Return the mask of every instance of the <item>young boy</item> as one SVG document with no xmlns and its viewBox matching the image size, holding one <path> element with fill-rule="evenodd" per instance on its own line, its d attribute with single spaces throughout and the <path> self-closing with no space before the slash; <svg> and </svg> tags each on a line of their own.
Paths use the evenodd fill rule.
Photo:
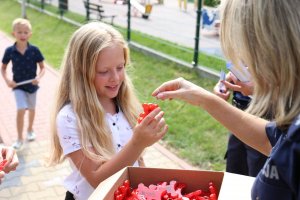
<svg viewBox="0 0 300 200">
<path fill-rule="evenodd" d="M 31 29 L 31 25 L 29 21 L 21 18 L 18 18 L 13 21 L 12 26 L 13 30 L 12 35 L 15 37 L 16 41 L 12 46 L 8 47 L 5 51 L 2 61 L 1 73 L 5 81 L 8 86 L 13 89 L 16 101 L 17 108 L 17 112 L 16 123 L 17 127 L 18 139 L 12 146 L 16 149 L 20 149 L 23 144 L 23 135 L 22 135 L 24 123 L 24 114 L 27 109 L 29 113 L 29 118 L 27 132 L 27 140 L 31 141 L 35 140 L 35 134 L 33 131 L 33 123 L 35 115 L 36 95 L 38 88 L 38 84 L 45 71 L 44 63 L 43 62 L 44 58 L 40 51 L 37 47 L 30 44 L 27 42 L 32 34 Z M 6 72 L 7 66 L 10 61 L 12 61 L 12 67 L 13 79 L 11 80 Z M 37 62 L 39 65 L 39 73 L 37 76 Z"/>
</svg>

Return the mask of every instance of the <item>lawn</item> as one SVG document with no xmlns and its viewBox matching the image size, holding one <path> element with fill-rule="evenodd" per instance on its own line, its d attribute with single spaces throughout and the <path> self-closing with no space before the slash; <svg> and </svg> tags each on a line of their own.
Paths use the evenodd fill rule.
<svg viewBox="0 0 300 200">
<path fill-rule="evenodd" d="M 169 126 L 169 132 L 163 139 L 162 144 L 182 158 L 191 164 L 204 169 L 225 170 L 224 156 L 227 142 L 227 130 L 214 120 L 204 111 L 198 108 L 179 101 L 156 101 L 150 94 L 160 83 L 178 77 L 183 77 L 209 90 L 213 88 L 216 81 L 197 77 L 199 76 L 193 70 L 177 66 L 167 61 L 160 61 L 136 51 L 132 50 L 131 55 L 132 65 L 127 69 L 133 81 L 141 102 L 151 102 L 158 103 L 165 112 L 165 118 Z M 71 34 L 78 28 L 52 17 L 47 16 L 39 12 L 28 9 L 27 15 L 33 26 L 33 35 L 30 42 L 38 46 L 44 54 L 47 63 L 59 70 L 60 63 L 66 46 Z M 21 9 L 19 4 L 14 1 L 8 0 L 2 0 L 0 6 L 0 30 L 9 34 L 11 31 L 11 23 L 16 17 L 20 17 Z"/>
</svg>

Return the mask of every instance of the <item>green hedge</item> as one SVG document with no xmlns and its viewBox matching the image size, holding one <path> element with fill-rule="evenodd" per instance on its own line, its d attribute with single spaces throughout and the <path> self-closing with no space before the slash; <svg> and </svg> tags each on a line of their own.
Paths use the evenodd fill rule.
<svg viewBox="0 0 300 200">
<path fill-rule="evenodd" d="M 201 0 L 204 1 L 204 5 L 212 7 L 215 7 L 220 4 L 220 0 Z M 192 2 L 197 1 L 195 0 L 188 0 L 188 2 Z M 198 1 L 200 0 L 197 0 Z"/>
<path fill-rule="evenodd" d="M 205 5 L 209 6 L 214 7 L 220 4 L 220 0 L 205 0 L 204 3 Z"/>
</svg>

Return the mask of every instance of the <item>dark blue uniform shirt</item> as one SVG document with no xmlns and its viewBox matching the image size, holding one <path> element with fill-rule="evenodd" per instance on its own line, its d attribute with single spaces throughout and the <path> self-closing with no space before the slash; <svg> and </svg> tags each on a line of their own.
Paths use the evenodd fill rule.
<svg viewBox="0 0 300 200">
<path fill-rule="evenodd" d="M 242 110 L 245 110 L 248 106 L 251 100 L 251 98 L 247 96 L 244 96 L 241 92 L 233 91 L 233 93 L 232 104 L 236 107 Z"/>
<path fill-rule="evenodd" d="M 12 65 L 13 79 L 16 83 L 28 80 L 33 79 L 36 77 L 37 67 L 37 63 L 41 62 L 45 59 L 44 58 L 40 51 L 37 47 L 32 45 L 28 43 L 28 46 L 23 56 L 16 48 L 16 43 L 12 46 L 8 47 L 5 51 L 2 61 L 3 64 L 7 64 L 11 61 L 12 61 Z M 26 84 L 18 86 L 13 89 L 20 89 L 30 93 L 34 93 L 38 88 L 38 86 L 31 83 Z"/>
<path fill-rule="evenodd" d="M 267 135 L 273 147 L 272 151 L 270 155 L 263 168 L 258 175 L 254 183 L 252 190 L 252 200 L 300 200 L 300 115 L 297 117 L 289 128 L 287 132 L 284 133 L 279 130 L 274 122 L 269 123 L 266 128 Z"/>
</svg>

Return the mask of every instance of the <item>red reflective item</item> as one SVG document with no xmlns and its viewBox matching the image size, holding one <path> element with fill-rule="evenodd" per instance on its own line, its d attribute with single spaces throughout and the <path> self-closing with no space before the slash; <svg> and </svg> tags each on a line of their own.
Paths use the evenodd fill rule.
<svg viewBox="0 0 300 200">
<path fill-rule="evenodd" d="M 2 171 L 4 167 L 7 162 L 7 160 L 5 158 L 4 160 L 0 162 L 0 171 Z"/>
<path fill-rule="evenodd" d="M 114 193 L 114 199 L 117 200 L 124 200 L 128 198 L 126 198 L 130 193 L 130 184 L 129 180 L 125 180 L 122 185 L 118 187 L 118 188 Z"/>
<path fill-rule="evenodd" d="M 217 200 L 217 195 L 214 193 L 210 195 L 210 200 Z"/>
<path fill-rule="evenodd" d="M 213 182 L 209 182 L 208 190 L 204 191 L 199 189 L 199 190 L 194 191 L 187 194 L 182 194 L 182 190 L 188 185 L 174 181 L 170 181 L 170 185 L 166 182 L 161 182 L 156 185 L 152 184 L 147 187 L 141 182 L 136 189 L 131 190 L 129 180 L 125 180 L 122 185 L 118 187 L 118 188 L 114 193 L 115 200 L 183 200 L 184 197 L 190 200 L 217 200 L 217 191 L 215 186 Z"/>
<path fill-rule="evenodd" d="M 144 118 L 151 112 L 156 108 L 158 107 L 158 104 L 150 103 L 143 103 L 142 105 L 144 112 L 142 112 L 139 116 L 137 120 L 138 123 L 141 123 Z"/>
<path fill-rule="evenodd" d="M 212 194 L 216 194 L 214 195 L 217 200 L 217 196 L 218 196 L 216 188 L 213 182 L 209 182 L 209 192 Z M 211 199 L 214 200 L 216 199 Z"/>
</svg>

